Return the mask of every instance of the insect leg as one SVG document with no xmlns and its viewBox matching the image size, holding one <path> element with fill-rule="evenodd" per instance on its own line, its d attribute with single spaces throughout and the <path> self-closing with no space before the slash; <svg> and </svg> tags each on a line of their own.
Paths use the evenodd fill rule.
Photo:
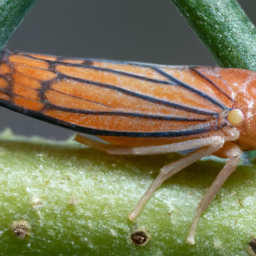
<svg viewBox="0 0 256 256">
<path fill-rule="evenodd" d="M 209 155 L 218 150 L 222 147 L 225 141 L 224 137 L 222 136 L 213 136 L 215 137 L 210 137 L 211 141 L 208 145 L 189 154 L 183 157 L 183 158 L 163 167 L 158 175 L 145 193 L 141 198 L 135 207 L 131 212 L 129 215 L 130 220 L 135 220 L 145 205 L 154 193 L 161 185 L 165 180 L 169 178 L 173 175 L 189 165 L 205 156 Z M 172 145 L 169 146 L 172 147 Z"/>
<path fill-rule="evenodd" d="M 112 147 L 112 145 L 111 144 L 107 144 L 97 141 L 94 140 L 87 137 L 83 136 L 79 134 L 76 134 L 74 138 L 75 141 L 90 147 L 93 148 L 94 148 L 101 151 L 108 152 L 106 151 Z"/>
<path fill-rule="evenodd" d="M 99 142 L 83 136 L 77 133 L 74 140 L 80 143 L 88 146 L 108 153 L 109 154 L 115 154 L 119 155 L 123 154 L 136 155 L 143 155 L 162 154 L 181 151 L 186 150 L 193 149 L 205 146 L 211 145 L 214 137 L 220 137 L 220 132 L 207 138 L 192 139 L 179 142 L 165 145 L 154 146 L 140 147 L 134 147 L 114 145 Z M 229 128 L 227 129 L 223 128 L 224 134 L 222 132 L 221 135 L 225 135 L 225 141 L 236 140 L 239 136 L 239 131 L 235 128 Z"/>
<path fill-rule="evenodd" d="M 190 149 L 196 148 L 208 145 L 212 142 L 212 138 L 204 138 L 200 139 L 188 140 L 181 142 L 164 145 L 157 146 L 139 147 L 134 147 L 114 145 L 103 143 L 83 136 L 77 133 L 74 139 L 74 140 L 80 143 L 99 150 L 102 151 L 106 152 L 110 154 L 114 154 L 121 155 L 119 154 L 140 155 L 144 155 L 161 154 L 175 152 Z"/>
<path fill-rule="evenodd" d="M 228 158 L 228 159 L 225 166 L 224 167 L 213 182 L 199 204 L 196 210 L 195 214 L 186 242 L 190 244 L 195 244 L 195 233 L 197 226 L 199 220 L 201 215 L 207 208 L 219 190 L 227 179 L 236 168 L 239 162 L 240 157 L 242 153 L 241 149 L 235 144 L 231 142 L 229 142 L 224 145 L 223 149 L 221 149 L 219 154 L 223 156 Z"/>
<path fill-rule="evenodd" d="M 95 149 L 105 152 L 109 154 L 114 154 L 118 155 L 125 154 L 137 154 L 133 152 L 136 147 L 122 146 L 109 144 L 102 142 L 96 141 L 87 137 L 83 136 L 79 134 L 76 134 L 74 138 L 74 140 L 80 143 Z"/>
</svg>

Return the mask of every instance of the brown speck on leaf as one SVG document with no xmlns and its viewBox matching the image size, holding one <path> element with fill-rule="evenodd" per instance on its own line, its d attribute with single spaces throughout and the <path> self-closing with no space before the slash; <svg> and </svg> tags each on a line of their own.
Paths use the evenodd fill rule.
<svg viewBox="0 0 256 256">
<path fill-rule="evenodd" d="M 14 221 L 11 226 L 13 234 L 19 239 L 21 240 L 25 238 L 25 237 L 30 235 L 31 226 L 30 225 L 28 222 L 29 221 L 24 220 L 20 220 L 18 221 Z"/>
<path fill-rule="evenodd" d="M 33 208 L 37 211 L 42 207 L 44 206 L 43 199 L 40 197 L 34 196 L 36 197 L 32 197 L 31 199 L 31 203 L 32 207 Z"/>
<path fill-rule="evenodd" d="M 75 196 L 71 196 L 69 200 L 69 206 L 76 206 L 78 204 L 78 200 Z"/>
<path fill-rule="evenodd" d="M 146 245 L 149 241 L 151 237 L 149 233 L 143 230 L 140 229 L 138 230 L 133 231 L 130 235 L 131 240 L 134 245 L 142 246 Z"/>
<path fill-rule="evenodd" d="M 234 191 L 233 190 L 231 194 L 235 196 L 238 194 Z"/>
</svg>

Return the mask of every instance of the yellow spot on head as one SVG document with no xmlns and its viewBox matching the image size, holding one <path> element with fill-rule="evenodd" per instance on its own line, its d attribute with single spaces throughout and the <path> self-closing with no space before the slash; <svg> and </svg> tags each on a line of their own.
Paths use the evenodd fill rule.
<svg viewBox="0 0 256 256">
<path fill-rule="evenodd" d="M 235 126 L 240 125 L 243 121 L 244 119 L 244 115 L 242 111 L 238 109 L 234 109 L 229 112 L 227 117 L 229 122 L 230 122 L 230 124 Z"/>
</svg>

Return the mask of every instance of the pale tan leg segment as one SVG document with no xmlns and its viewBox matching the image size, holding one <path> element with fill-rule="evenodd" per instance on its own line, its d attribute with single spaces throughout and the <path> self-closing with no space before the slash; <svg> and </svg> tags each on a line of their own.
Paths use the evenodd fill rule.
<svg viewBox="0 0 256 256">
<path fill-rule="evenodd" d="M 199 204 L 196 210 L 195 214 L 186 242 L 190 244 L 195 244 L 195 234 L 198 222 L 202 213 L 206 210 L 213 199 L 219 190 L 227 179 L 236 168 L 239 162 L 240 157 L 242 153 L 242 152 L 239 147 L 235 144 L 230 142 L 228 150 L 225 152 L 228 158 L 226 165 L 225 165 L 211 185 Z"/>
<path fill-rule="evenodd" d="M 145 205 L 154 193 L 161 185 L 165 180 L 169 178 L 173 175 L 189 165 L 205 156 L 209 155 L 218 150 L 223 146 L 224 142 L 224 138 L 222 137 L 212 137 L 211 145 L 197 150 L 185 156 L 181 159 L 163 167 L 158 175 L 145 193 L 141 198 L 135 207 L 131 212 L 128 217 L 132 220 L 135 220 L 138 216 Z"/>
<path fill-rule="evenodd" d="M 110 154 L 115 154 L 144 155 L 161 154 L 175 152 L 192 149 L 206 146 L 211 145 L 214 138 L 219 138 L 220 136 L 215 135 L 209 138 L 194 139 L 176 143 L 165 145 L 160 146 L 138 147 L 131 147 L 114 145 L 102 143 L 83 136 L 77 133 L 74 140 L 80 143 L 99 150 L 106 152 Z M 232 128 L 224 132 L 228 133 L 225 137 L 225 141 L 234 140 L 239 137 L 239 131 Z"/>
<path fill-rule="evenodd" d="M 133 154 L 137 155 L 158 154 L 168 153 L 180 151 L 197 148 L 199 149 L 185 156 L 181 159 L 163 167 L 160 171 L 159 175 L 156 178 L 134 208 L 129 215 L 130 220 L 135 220 L 138 216 L 145 205 L 154 193 L 161 185 L 164 181 L 173 175 L 194 162 L 219 150 L 225 142 L 234 141 L 239 137 L 239 131 L 235 128 L 226 127 L 222 129 L 223 133 L 217 133 L 211 137 L 191 140 L 175 143 L 169 145 L 145 147 L 132 147 L 120 146 L 102 143 L 77 134 L 74 140 L 93 148 L 112 154 Z M 228 159 L 226 164 L 212 184 L 198 206 L 194 218 L 187 240 L 187 243 L 194 244 L 194 238 L 196 229 L 200 216 L 207 208 L 218 191 L 229 176 L 235 169 L 239 161 L 241 151 L 237 145 L 230 143 L 232 146 L 225 150 L 225 155 Z"/>
<path fill-rule="evenodd" d="M 97 141 L 94 140 L 86 137 L 79 134 L 76 134 L 74 138 L 75 141 L 85 145 L 89 147 L 94 148 L 98 150 L 106 152 L 114 146 L 110 144 L 107 144 Z"/>
</svg>

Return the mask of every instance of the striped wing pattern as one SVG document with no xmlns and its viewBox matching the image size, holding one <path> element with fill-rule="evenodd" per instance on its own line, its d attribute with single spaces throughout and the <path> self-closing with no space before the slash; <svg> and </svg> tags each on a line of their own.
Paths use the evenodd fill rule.
<svg viewBox="0 0 256 256">
<path fill-rule="evenodd" d="M 78 131 L 95 135 L 131 137 L 177 137 L 203 133 L 216 130 L 225 124 L 225 118 L 220 118 L 224 111 L 233 108 L 233 101 L 229 87 L 225 81 L 218 73 L 219 68 L 205 68 L 177 67 L 141 64 L 137 63 L 74 59 L 4 50 L 1 54 L 0 71 L 0 105 L 21 113 Z"/>
</svg>

